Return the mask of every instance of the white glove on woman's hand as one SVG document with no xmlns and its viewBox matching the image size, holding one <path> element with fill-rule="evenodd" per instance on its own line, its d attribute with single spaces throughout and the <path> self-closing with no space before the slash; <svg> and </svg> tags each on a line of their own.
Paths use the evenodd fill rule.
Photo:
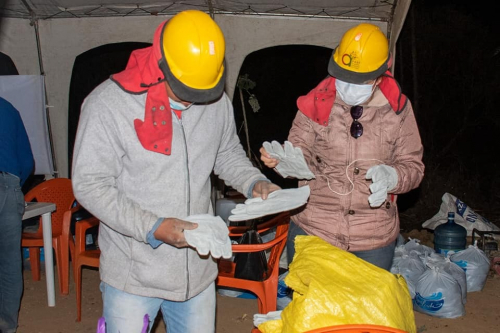
<svg viewBox="0 0 500 333">
<path fill-rule="evenodd" d="M 213 216 L 209 214 L 202 214 L 198 215 L 192 215 L 184 219 L 186 221 L 198 223 L 197 229 L 188 230 L 184 230 L 184 235 L 187 243 L 191 246 L 195 248 L 200 255 L 206 255 L 210 252 L 213 258 L 220 258 L 221 256 L 226 259 L 231 258 L 232 254 L 231 241 L 229 237 L 229 231 L 227 225 L 220 216 Z"/>
<path fill-rule="evenodd" d="M 283 147 L 277 141 L 273 141 L 270 143 L 266 141 L 263 144 L 264 149 L 269 153 L 271 157 L 278 159 L 279 163 L 276 165 L 276 169 L 282 177 L 293 177 L 299 179 L 311 179 L 315 177 L 307 165 L 302 150 L 298 147 L 293 147 L 292 143 L 286 140 Z"/>
<path fill-rule="evenodd" d="M 291 210 L 306 204 L 310 194 L 310 189 L 308 185 L 298 188 L 284 189 L 271 192 L 266 200 L 264 200 L 260 197 L 253 198 L 246 200 L 244 204 L 237 204 L 235 208 L 231 211 L 231 215 L 227 218 L 231 221 L 241 221 L 253 219 L 272 214 Z"/>
<path fill-rule="evenodd" d="M 396 187 L 398 180 L 398 176 L 396 170 L 392 167 L 386 165 L 381 164 L 372 167 L 367 171 L 365 179 L 372 179 L 373 182 L 370 186 L 370 190 L 372 193 L 368 198 L 369 203 L 371 207 L 379 207 L 385 201 L 387 197 L 387 193 Z"/>
</svg>

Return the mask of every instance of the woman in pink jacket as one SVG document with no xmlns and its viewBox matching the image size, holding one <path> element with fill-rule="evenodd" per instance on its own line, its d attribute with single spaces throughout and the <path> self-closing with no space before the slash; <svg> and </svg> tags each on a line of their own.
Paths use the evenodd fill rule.
<svg viewBox="0 0 500 333">
<path fill-rule="evenodd" d="M 398 84 L 388 70 L 391 62 L 387 39 L 377 26 L 363 23 L 348 30 L 333 53 L 328 68 L 329 76 L 306 95 L 298 98 L 297 103 L 299 109 L 293 123 L 288 139 L 295 147 L 300 147 L 309 168 L 316 177 L 311 180 L 299 180 L 299 186 L 310 185 L 311 193 L 308 204 L 293 214 L 287 244 L 287 254 L 289 262 L 293 259 L 295 235 L 315 235 L 377 266 L 389 270 L 392 262 L 396 239 L 400 231 L 397 204 L 397 195 L 407 192 L 419 186 L 424 174 L 422 159 L 423 149 L 417 125 L 410 101 L 401 92 Z M 261 147 L 261 160 L 269 167 L 274 168 L 280 162 Z"/>
</svg>

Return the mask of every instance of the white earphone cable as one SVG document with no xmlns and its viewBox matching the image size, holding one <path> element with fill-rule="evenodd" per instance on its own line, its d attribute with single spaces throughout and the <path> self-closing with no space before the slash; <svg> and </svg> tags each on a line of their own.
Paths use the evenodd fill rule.
<svg viewBox="0 0 500 333">
<path fill-rule="evenodd" d="M 352 192 L 354 188 L 354 184 L 353 180 L 349 177 L 348 170 L 351 165 L 356 162 L 361 161 L 377 161 L 383 164 L 384 164 L 384 162 L 378 159 L 356 159 L 347 165 L 345 171 L 346 176 L 349 181 L 351 185 L 351 189 L 348 192 L 344 193 L 340 193 L 336 191 L 331 188 L 329 180 L 327 176 L 323 175 L 318 175 L 325 178 L 326 178 L 328 187 L 329 188 L 331 192 L 336 193 L 334 194 L 345 196 L 343 195 L 348 195 Z"/>
</svg>

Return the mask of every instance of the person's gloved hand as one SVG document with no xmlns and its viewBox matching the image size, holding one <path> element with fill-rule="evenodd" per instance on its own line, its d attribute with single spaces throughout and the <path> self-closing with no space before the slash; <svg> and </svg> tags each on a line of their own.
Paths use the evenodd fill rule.
<svg viewBox="0 0 500 333">
<path fill-rule="evenodd" d="M 184 219 L 186 221 L 198 223 L 198 228 L 184 231 L 186 241 L 191 246 L 195 248 L 200 255 L 206 255 L 210 252 L 213 258 L 220 258 L 221 256 L 226 259 L 231 258 L 232 254 L 231 241 L 229 237 L 229 231 L 227 226 L 220 216 L 213 216 L 209 214 L 202 214 L 198 215 L 192 215 Z"/>
<path fill-rule="evenodd" d="M 373 182 L 370 186 L 370 190 L 372 193 L 368 198 L 369 203 L 371 207 L 379 207 L 385 201 L 387 197 L 387 193 L 396 187 L 398 180 L 398 176 L 396 170 L 392 167 L 386 165 L 381 164 L 372 167 L 367 171 L 365 179 L 372 179 Z"/>
<path fill-rule="evenodd" d="M 231 211 L 231 215 L 227 218 L 231 221 L 240 221 L 258 218 L 264 216 L 294 209 L 303 205 L 307 202 L 310 194 L 310 190 L 309 186 L 302 186 L 304 187 L 297 188 L 278 190 L 269 194 L 268 198 L 264 200 L 260 197 L 253 198 L 246 200 L 244 204 L 239 204 Z"/>
<path fill-rule="evenodd" d="M 254 317 L 253 322 L 255 327 L 257 327 L 261 324 L 267 321 L 272 320 L 276 320 L 281 318 L 282 309 L 278 311 L 271 311 L 266 314 L 254 314 Z"/>
<path fill-rule="evenodd" d="M 315 177 L 307 165 L 302 150 L 298 147 L 293 147 L 292 143 L 288 141 L 285 141 L 284 148 L 275 140 L 270 143 L 266 141 L 263 144 L 264 149 L 268 152 L 270 156 L 279 160 L 279 162 L 275 167 L 282 177 L 294 177 L 298 179 L 311 179 Z"/>
</svg>

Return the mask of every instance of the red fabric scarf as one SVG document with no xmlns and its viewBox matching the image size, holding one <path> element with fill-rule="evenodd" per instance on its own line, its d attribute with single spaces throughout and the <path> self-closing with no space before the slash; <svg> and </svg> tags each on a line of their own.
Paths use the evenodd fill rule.
<svg viewBox="0 0 500 333">
<path fill-rule="evenodd" d="M 167 155 L 171 155 L 172 133 L 172 115 L 163 74 L 159 67 L 159 61 L 162 57 L 160 47 L 161 33 L 166 22 L 163 22 L 156 30 L 153 41 L 153 46 L 136 50 L 132 52 L 125 70 L 119 73 L 112 75 L 111 79 L 116 83 L 124 90 L 130 93 L 135 94 L 147 93 L 144 120 L 134 119 L 134 125 L 137 136 L 143 147 L 147 150 Z"/>
<path fill-rule="evenodd" d="M 323 126 L 327 126 L 328 124 L 329 116 L 336 97 L 335 78 L 330 76 L 329 77 L 320 82 L 317 87 L 313 89 L 306 95 L 299 97 L 297 101 L 297 105 L 300 111 L 313 121 Z M 407 98 L 401 91 L 397 82 L 388 70 L 382 77 L 379 87 L 382 92 L 389 102 L 394 111 L 398 114 L 403 110 L 407 102 Z"/>
</svg>

